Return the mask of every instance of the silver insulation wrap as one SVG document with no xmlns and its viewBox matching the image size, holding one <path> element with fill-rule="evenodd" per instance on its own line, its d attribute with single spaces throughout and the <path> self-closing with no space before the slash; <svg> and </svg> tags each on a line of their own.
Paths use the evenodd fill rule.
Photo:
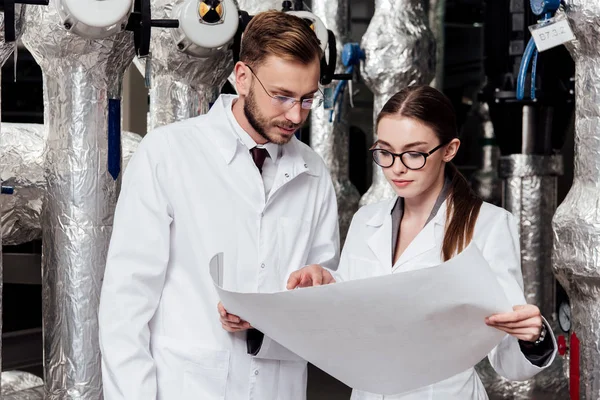
<svg viewBox="0 0 600 400">
<path fill-rule="evenodd" d="M 43 380 L 37 376 L 27 372 L 19 371 L 6 371 L 1 373 L 2 386 L 1 395 L 4 400 L 6 396 L 15 394 L 21 391 L 42 386 L 43 384 Z"/>
<path fill-rule="evenodd" d="M 445 34 L 445 26 L 446 0 L 430 0 L 428 16 L 430 29 L 432 30 L 436 44 L 436 57 L 435 78 L 431 85 L 442 91 L 443 90 L 444 78 L 444 66 Z"/>
<path fill-rule="evenodd" d="M 251 15 L 255 15 L 261 12 L 269 10 L 282 10 L 282 0 L 237 0 L 237 2 L 239 9 L 247 12 Z M 328 28 L 331 29 L 327 24 L 323 21 Z M 313 3 L 313 13 L 315 7 Z"/>
<path fill-rule="evenodd" d="M 6 184 L 15 187 L 14 195 L 7 196 L 0 196 L 2 238 L 3 244 L 13 245 L 27 242 L 41 237 L 41 213 L 46 184 L 43 170 L 45 135 L 44 125 L 38 124 L 17 124 L 3 123 L 0 132 L 0 179 Z"/>
<path fill-rule="evenodd" d="M 358 207 L 360 196 L 358 191 L 350 181 L 349 176 L 349 125 L 348 121 L 350 108 L 348 91 L 347 89 L 343 99 L 336 108 L 332 122 L 330 122 L 330 110 L 320 107 L 311 111 L 310 128 L 310 145 L 324 160 L 330 172 L 337 197 L 341 242 L 343 243 L 350 225 L 352 218 Z M 349 11 L 348 0 L 313 0 L 312 7 L 312 12 L 323 21 L 326 27 L 335 34 L 337 43 L 338 61 L 336 71 L 341 72 L 345 69 L 341 60 L 341 51 L 344 44 L 348 41 Z M 339 82 L 335 81 L 331 83 L 332 91 Z"/>
<path fill-rule="evenodd" d="M 3 395 L 2 400 L 44 400 L 44 386 L 38 386 L 38 387 L 27 389 L 21 391 L 15 392 L 5 395 Z"/>
<path fill-rule="evenodd" d="M 25 124 L 3 123 L 0 132 L 0 180 L 15 189 L 14 194 L 9 196 L 0 196 L 0 207 L 2 238 L 3 243 L 7 245 L 15 245 L 41 238 L 42 234 L 41 217 L 43 200 L 46 192 L 46 182 L 44 174 L 44 162 L 46 142 L 48 135 L 44 125 L 38 124 Z M 129 132 L 121 132 L 123 172 L 130 158 L 141 140 L 141 135 Z"/>
<path fill-rule="evenodd" d="M 562 156 L 551 156 L 517 154 L 500 158 L 499 173 L 504 182 L 503 206 L 517 218 L 520 238 L 522 270 L 525 296 L 528 304 L 536 304 L 553 328 L 557 329 L 555 318 L 555 279 L 551 271 L 552 252 L 552 238 L 551 221 L 557 206 L 557 177 L 563 174 L 563 163 Z M 486 360 L 477 367 L 490 398 L 526 400 L 540 396 L 561 399 L 568 398 L 568 383 L 565 373 L 562 358 L 557 357 L 551 367 L 530 380 L 521 382 L 511 382 L 497 375 Z"/>
<path fill-rule="evenodd" d="M 153 28 L 152 32 L 150 49 L 152 54 L 151 61 L 151 86 L 149 92 L 150 102 L 148 124 L 149 131 L 158 127 L 206 113 L 219 94 L 221 88 L 226 81 L 233 68 L 233 58 L 231 52 L 226 49 L 205 58 L 198 58 L 179 51 L 169 29 L 163 29 Z M 170 19 L 172 7 L 182 1 L 162 0 L 151 0 L 152 19 Z M 146 60 L 136 60 L 136 65 L 144 76 Z"/>
<path fill-rule="evenodd" d="M 16 45 L 17 41 L 10 43 L 5 42 L 5 22 L 4 13 L 0 13 L 0 67 L 3 66 L 8 57 L 16 50 Z M 2 241 L 0 236 L 0 371 L 2 368 L 2 341 L 1 336 L 3 327 L 2 326 L 2 317 L 3 279 L 2 250 Z M 15 38 L 18 40 L 22 34 L 24 17 L 26 8 L 24 6 L 17 4 L 14 9 L 15 15 Z M 0 195 L 0 199 L 8 196 L 6 195 Z M 0 183 L 4 183 L 1 180 Z"/>
<path fill-rule="evenodd" d="M 579 338 L 581 347 L 579 363 L 580 377 L 580 399 L 593 400 L 600 398 L 600 3 L 596 0 L 568 0 L 566 14 L 577 40 L 568 47 L 576 63 L 576 117 L 574 179 L 571 189 L 555 214 L 553 221 L 554 234 L 553 267 L 556 277 L 569 294 L 572 311 L 572 331 Z"/>
<path fill-rule="evenodd" d="M 6 61 L 13 53 L 16 47 L 17 42 L 22 32 L 23 24 L 24 20 L 23 18 L 26 10 L 26 6 L 18 4 L 15 4 L 15 32 L 17 41 L 8 43 L 4 41 L 4 31 L 5 27 L 4 12 L 0 13 L 0 29 L 1 27 L 0 36 L 1 39 L 0 44 L 0 65 L 4 65 Z"/>
<path fill-rule="evenodd" d="M 480 131 L 479 135 L 481 143 L 481 162 L 478 170 L 472 175 L 471 182 L 473 189 L 484 201 L 500 206 L 502 202 L 502 182 L 498 175 L 498 162 L 500 155 L 500 150 L 495 144 L 495 135 L 494 128 L 489 115 L 489 108 L 488 103 L 476 102 L 473 109 L 474 115 L 478 122 Z"/>
<path fill-rule="evenodd" d="M 62 27 L 53 1 L 46 7 L 27 7 L 23 42 L 41 67 L 44 77 L 44 118 L 49 132 L 44 167 L 47 184 L 47 193 L 43 209 L 43 255 L 42 259 L 44 352 L 46 400 L 66 399 L 95 400 L 102 398 L 101 373 L 97 314 L 100 292 L 119 185 L 108 173 L 108 99 L 119 99 L 123 74 L 135 54 L 132 33 L 125 32 L 103 40 L 87 40 L 66 32 Z"/>
<path fill-rule="evenodd" d="M 537 305 L 544 316 L 550 320 L 555 310 L 555 280 L 551 268 L 551 258 L 552 238 L 551 221 L 557 206 L 557 177 L 563 174 L 563 162 L 561 156 L 546 156 L 517 154 L 501 158 L 499 167 L 500 177 L 504 179 L 504 207 L 514 215 L 519 222 L 518 228 L 520 236 L 522 269 L 525 295 L 527 303 Z"/>
<path fill-rule="evenodd" d="M 368 28 L 362 39 L 361 46 L 365 51 L 366 59 L 361 69 L 361 74 L 365 82 L 374 95 L 374 124 L 378 114 L 385 104 L 393 95 L 406 86 L 417 84 L 429 84 L 435 76 L 435 54 L 436 48 L 433 35 L 429 28 L 423 0 L 375 0 L 375 11 Z M 365 205 L 395 196 L 393 189 L 386 180 L 381 169 L 374 164 L 372 185 L 361 199 L 360 204 Z M 376 126 L 373 126 L 373 140 L 376 140 Z"/>
</svg>

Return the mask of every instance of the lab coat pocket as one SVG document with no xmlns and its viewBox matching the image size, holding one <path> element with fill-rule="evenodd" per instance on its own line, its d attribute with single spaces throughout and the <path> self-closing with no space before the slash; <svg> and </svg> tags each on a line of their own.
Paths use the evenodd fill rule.
<svg viewBox="0 0 600 400">
<path fill-rule="evenodd" d="M 366 258 L 359 257 L 352 255 L 348 255 L 348 280 L 363 279 L 378 276 L 382 274 L 380 265 L 378 261 L 370 260 Z"/>
<path fill-rule="evenodd" d="M 189 360 L 185 363 L 185 367 L 183 381 L 183 400 L 221 400 L 225 399 L 226 388 L 229 366 L 229 352 L 225 350 L 203 350 L 195 349 L 193 353 L 193 360 Z"/>
</svg>

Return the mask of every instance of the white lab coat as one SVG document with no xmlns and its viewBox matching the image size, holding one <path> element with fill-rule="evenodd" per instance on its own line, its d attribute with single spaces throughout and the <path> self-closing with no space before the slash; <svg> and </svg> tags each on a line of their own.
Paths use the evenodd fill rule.
<svg viewBox="0 0 600 400">
<path fill-rule="evenodd" d="M 159 128 L 146 136 L 129 163 L 118 202 L 102 291 L 99 317 L 104 393 L 105 400 L 244 400 L 304 400 L 306 396 L 307 363 L 266 336 L 259 355 L 254 357 L 247 355 L 246 332 L 230 334 L 221 327 L 217 310 L 218 297 L 209 274 L 209 259 L 218 252 L 224 252 L 224 288 L 247 292 L 273 292 L 285 290 L 290 273 L 308 264 L 319 263 L 335 268 L 339 260 L 339 241 L 336 198 L 330 177 L 321 158 L 307 146 L 295 139 L 283 146 L 273 187 L 266 198 L 261 177 L 248 150 L 235 134 L 226 113 L 230 113 L 233 96 L 221 96 L 207 115 Z"/>
<path fill-rule="evenodd" d="M 335 275 L 338 281 L 371 277 L 436 266 L 442 262 L 441 252 L 446 216 L 446 203 L 444 202 L 436 215 L 423 229 L 406 249 L 396 264 L 392 267 L 392 224 L 391 211 L 397 199 L 392 199 L 363 207 L 355 214 L 343 249 L 339 267 Z M 495 273 L 509 300 L 514 305 L 526 304 L 523 292 L 523 284 L 520 266 L 520 248 L 516 222 L 511 214 L 505 210 L 483 202 L 475 228 L 473 240 Z M 399 400 L 483 400 L 488 398 L 482 383 L 474 369 L 470 369 L 434 385 L 397 395 L 386 396 L 354 390 L 351 399 L 358 400 L 392 399 Z M 544 369 L 534 365 L 527 360 L 520 349 L 517 339 L 507 335 L 502 341 L 488 356 L 492 366 L 501 375 L 511 380 L 526 380 Z M 550 365 L 555 356 L 557 347 L 553 336 L 545 338 L 554 342 L 554 353 L 544 368 Z"/>
</svg>

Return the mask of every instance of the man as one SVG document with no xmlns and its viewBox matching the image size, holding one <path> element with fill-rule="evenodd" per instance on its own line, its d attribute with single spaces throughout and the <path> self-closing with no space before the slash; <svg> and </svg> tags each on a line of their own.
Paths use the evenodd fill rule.
<svg viewBox="0 0 600 400">
<path fill-rule="evenodd" d="M 239 97 L 222 95 L 206 115 L 160 128 L 146 135 L 129 164 L 117 207 L 100 304 L 100 338 L 103 366 L 104 395 L 106 400 L 201 400 L 224 399 L 293 400 L 306 398 L 307 362 L 251 328 L 249 323 L 227 313 L 220 303 L 209 273 L 209 258 L 223 251 L 225 264 L 223 284 L 226 289 L 248 292 L 272 292 L 284 290 L 290 273 L 312 263 L 336 268 L 339 254 L 336 195 L 326 168 L 319 156 L 295 138 L 294 133 L 306 120 L 311 109 L 323 102 L 318 86 L 321 51 L 317 38 L 304 21 L 288 14 L 273 11 L 256 15 L 244 33 L 240 61 L 234 66 Z M 332 282 L 331 274 L 317 267 L 310 267 L 299 281 L 301 286 Z"/>
</svg>

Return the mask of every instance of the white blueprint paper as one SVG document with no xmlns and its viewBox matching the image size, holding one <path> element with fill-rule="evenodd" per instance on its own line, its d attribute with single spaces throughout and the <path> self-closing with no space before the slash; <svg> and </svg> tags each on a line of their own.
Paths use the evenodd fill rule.
<svg viewBox="0 0 600 400">
<path fill-rule="evenodd" d="M 459 255 L 439 266 L 377 277 L 270 294 L 231 292 L 223 289 L 224 254 L 218 254 L 211 260 L 210 269 L 221 300 L 228 312 L 239 316 L 271 338 L 352 388 L 380 394 L 394 394 L 412 390 L 446 379 L 475 365 L 499 343 L 505 334 L 484 324 L 485 317 L 495 313 L 513 311 L 511 306 L 491 269 L 475 245 L 471 245 Z"/>
</svg>

